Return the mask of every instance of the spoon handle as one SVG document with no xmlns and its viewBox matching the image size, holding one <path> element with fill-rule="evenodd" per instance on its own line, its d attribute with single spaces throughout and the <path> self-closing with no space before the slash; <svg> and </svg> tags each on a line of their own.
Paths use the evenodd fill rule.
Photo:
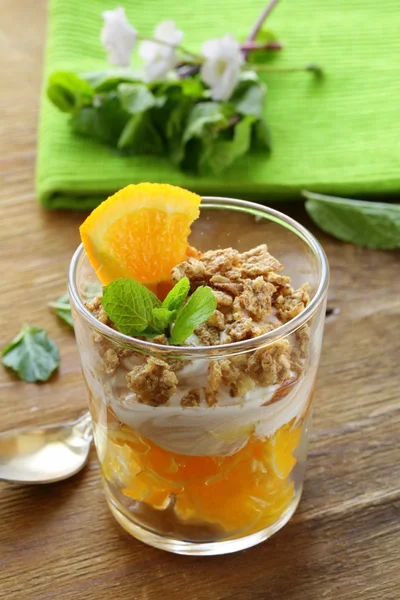
<svg viewBox="0 0 400 600">
<path fill-rule="evenodd" d="M 74 431 L 78 432 L 81 437 L 88 441 L 91 441 L 93 437 L 91 416 L 89 411 L 88 411 L 83 415 L 76 421 L 76 425 L 74 427 Z"/>
</svg>

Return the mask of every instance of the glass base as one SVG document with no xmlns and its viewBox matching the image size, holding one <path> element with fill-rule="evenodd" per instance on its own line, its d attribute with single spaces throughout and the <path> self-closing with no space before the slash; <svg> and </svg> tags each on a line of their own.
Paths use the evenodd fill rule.
<svg viewBox="0 0 400 600">
<path fill-rule="evenodd" d="M 246 536 L 214 542 L 196 542 L 184 541 L 169 537 L 165 537 L 154 533 L 132 521 L 122 511 L 114 500 L 107 495 L 107 502 L 112 513 L 117 522 L 131 535 L 141 541 L 149 545 L 175 554 L 201 556 L 214 555 L 222 555 L 246 549 L 256 545 L 266 540 L 283 527 L 290 519 L 293 515 L 299 503 L 301 496 L 302 488 L 299 488 L 291 503 L 287 509 L 275 523 L 256 533 Z"/>
</svg>

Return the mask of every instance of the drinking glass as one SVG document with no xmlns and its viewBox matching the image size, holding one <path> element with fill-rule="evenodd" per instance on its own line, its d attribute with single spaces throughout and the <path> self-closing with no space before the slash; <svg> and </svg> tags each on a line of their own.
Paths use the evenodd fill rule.
<svg viewBox="0 0 400 600">
<path fill-rule="evenodd" d="M 175 347 L 130 338 L 96 319 L 84 305 L 102 292 L 102 287 L 81 245 L 77 250 L 70 265 L 69 288 L 76 335 L 93 424 L 94 438 L 109 506 L 115 518 L 131 535 L 155 547 L 181 554 L 206 555 L 222 554 L 247 548 L 263 541 L 284 526 L 292 516 L 299 502 L 304 478 L 312 403 L 323 332 L 328 280 L 328 264 L 323 250 L 317 240 L 299 223 L 271 208 L 235 199 L 204 197 L 201 203 L 200 217 L 193 224 L 189 243 L 201 251 L 232 247 L 241 253 L 266 242 L 270 253 L 284 265 L 283 274 L 290 276 L 293 289 L 309 282 L 310 302 L 299 315 L 270 332 L 248 340 L 214 346 Z M 204 389 L 211 369 L 219 362 L 237 369 L 239 383 L 248 366 L 287 340 L 299 354 L 300 368 L 292 370 L 283 383 L 278 385 L 257 385 L 249 391 L 246 387 L 234 397 L 223 393 L 214 406 L 200 406 L 190 402 L 190 391 Z M 184 404 L 151 406 L 137 402 L 127 383 L 128 373 L 150 356 L 175 366 L 177 390 L 189 400 Z"/>
</svg>

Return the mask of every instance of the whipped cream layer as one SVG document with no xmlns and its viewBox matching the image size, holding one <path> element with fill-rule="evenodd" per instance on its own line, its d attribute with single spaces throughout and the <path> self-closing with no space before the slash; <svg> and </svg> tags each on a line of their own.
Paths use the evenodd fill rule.
<svg viewBox="0 0 400 600">
<path fill-rule="evenodd" d="M 106 373 L 103 360 L 93 346 L 93 340 L 78 325 L 77 337 L 81 350 L 82 367 L 89 388 L 99 404 L 108 405 L 120 422 L 132 428 L 136 433 L 149 439 L 162 448 L 179 454 L 192 455 L 227 456 L 239 451 L 247 442 L 251 435 L 261 439 L 272 435 L 281 427 L 295 418 L 299 419 L 305 414 L 316 376 L 317 365 L 309 358 L 305 361 L 303 375 L 299 378 L 268 387 L 257 385 L 241 397 L 231 397 L 228 387 L 221 385 L 215 406 L 208 406 L 203 391 L 207 383 L 209 359 L 198 359 L 187 362 L 177 373 L 178 381 L 177 390 L 165 405 L 153 407 L 139 402 L 135 394 L 127 388 L 126 374 L 137 365 L 143 364 L 145 358 L 135 355 L 123 358 L 115 373 L 111 376 Z M 190 389 L 200 390 L 200 406 L 181 406 L 180 402 Z M 322 327 L 318 328 L 317 337 L 322 336 Z M 281 388 L 285 388 L 280 397 L 276 394 Z"/>
<path fill-rule="evenodd" d="M 137 357 L 130 357 L 124 367 L 119 369 L 111 378 L 104 373 L 104 368 L 100 358 L 97 365 L 92 364 L 90 368 L 82 355 L 83 370 L 89 386 L 92 391 L 105 405 L 109 405 L 120 422 L 132 428 L 136 433 L 149 439 L 162 448 L 180 454 L 196 456 L 225 456 L 234 454 L 244 447 L 251 435 L 261 439 L 273 435 L 280 427 L 295 418 L 300 418 L 305 412 L 315 379 L 316 368 L 310 368 L 306 375 L 287 386 L 288 392 L 277 399 L 273 397 L 285 384 L 266 387 L 257 386 L 240 398 L 232 398 L 227 388 L 221 387 L 217 403 L 213 406 L 204 405 L 192 407 L 182 407 L 179 400 L 192 388 L 197 384 L 199 389 L 205 385 L 207 375 L 208 361 L 191 361 L 179 373 L 179 383 L 177 392 L 170 398 L 167 405 L 153 407 L 138 402 L 134 393 L 127 390 L 125 380 L 126 370 L 143 361 Z"/>
<path fill-rule="evenodd" d="M 231 405 L 219 403 L 211 407 L 197 407 L 163 406 L 153 407 L 138 403 L 132 394 L 128 394 L 123 398 L 111 398 L 111 407 L 119 420 L 164 449 L 184 455 L 223 456 L 231 455 L 243 448 L 251 436 L 263 439 L 274 434 L 280 427 L 295 418 L 300 418 L 305 411 L 315 379 L 315 371 L 310 370 L 306 376 L 296 381 L 289 389 L 288 393 L 277 400 L 271 402 L 280 386 L 256 387 L 241 398 L 230 398 Z M 237 404 L 231 404 L 234 399 Z"/>
</svg>

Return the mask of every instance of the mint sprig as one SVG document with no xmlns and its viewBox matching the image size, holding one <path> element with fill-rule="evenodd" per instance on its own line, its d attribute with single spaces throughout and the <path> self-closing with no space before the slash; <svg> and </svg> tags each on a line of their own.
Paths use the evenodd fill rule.
<svg viewBox="0 0 400 600">
<path fill-rule="evenodd" d="M 132 74 L 130 82 L 116 75 L 100 73 L 80 76 L 66 72 L 56 72 L 50 78 L 47 93 L 49 99 L 61 111 L 70 115 L 70 127 L 75 133 L 109 145 L 125 156 L 136 155 L 168 156 L 170 160 L 184 172 L 199 173 L 215 173 L 225 169 L 243 155 L 258 150 L 269 151 L 269 144 L 260 145 L 256 138 L 256 131 L 264 122 L 265 86 L 255 73 L 243 72 L 234 94 L 228 101 L 212 101 L 204 84 L 196 75 L 192 78 L 184 78 L 171 82 L 157 82 L 146 84 Z M 222 150 L 224 154 L 223 160 L 217 162 L 214 155 Z M 237 143 L 238 138 L 245 138 L 245 142 Z"/>
<path fill-rule="evenodd" d="M 166 334 L 171 344 L 178 345 L 182 344 L 200 324 L 207 320 L 214 312 L 216 308 L 216 299 L 210 287 L 206 286 L 198 288 L 186 302 L 190 287 L 190 281 L 186 278 L 181 279 L 172 289 L 162 303 L 153 293 L 140 283 L 131 279 L 119 278 L 107 285 L 104 289 L 102 299 L 102 305 L 109 318 L 117 327 L 120 332 L 133 337 L 147 337 L 151 338 L 161 334 Z"/>
<path fill-rule="evenodd" d="M 217 301 L 210 287 L 206 286 L 200 286 L 193 294 L 177 315 L 175 323 L 172 330 L 172 335 L 170 339 L 170 344 L 179 345 L 185 341 L 197 327 L 208 319 L 216 311 Z"/>
</svg>

